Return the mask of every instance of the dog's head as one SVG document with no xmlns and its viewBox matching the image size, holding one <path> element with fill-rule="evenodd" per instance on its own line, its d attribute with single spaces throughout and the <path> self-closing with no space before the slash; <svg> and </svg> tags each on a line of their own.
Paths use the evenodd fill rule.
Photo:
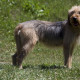
<svg viewBox="0 0 80 80">
<path fill-rule="evenodd" d="M 71 27 L 72 26 L 75 28 L 80 29 L 80 6 L 73 6 L 68 12 L 68 21 L 70 25 L 71 23 Z"/>
</svg>

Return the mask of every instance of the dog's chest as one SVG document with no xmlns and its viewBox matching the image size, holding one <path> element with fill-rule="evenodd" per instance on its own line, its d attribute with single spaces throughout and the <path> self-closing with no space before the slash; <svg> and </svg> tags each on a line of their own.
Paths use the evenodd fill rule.
<svg viewBox="0 0 80 80">
<path fill-rule="evenodd" d="M 80 46 L 80 36 L 78 36 L 77 42 L 77 46 Z"/>
</svg>

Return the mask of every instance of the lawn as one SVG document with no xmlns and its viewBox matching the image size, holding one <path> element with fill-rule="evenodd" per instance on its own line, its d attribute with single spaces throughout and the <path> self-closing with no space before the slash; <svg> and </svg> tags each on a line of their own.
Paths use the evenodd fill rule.
<svg viewBox="0 0 80 80">
<path fill-rule="evenodd" d="M 23 63 L 23 68 L 24 69 L 20 70 L 12 65 L 12 62 L 11 57 L 15 52 L 16 51 L 16 47 L 14 37 L 14 30 L 17 24 L 21 22 L 35 19 L 53 21 L 60 21 L 65 20 L 67 19 L 68 11 L 71 7 L 75 5 L 79 5 L 80 4 L 80 0 L 74 0 L 76 1 L 70 0 L 0 0 L 0 80 L 80 80 L 80 46 L 76 47 L 73 54 L 73 58 L 72 69 L 68 69 L 63 67 L 64 61 L 62 50 L 62 48 L 51 48 L 53 49 L 48 48 L 43 45 L 39 43 L 35 46 L 34 50 L 30 52 L 30 53 L 25 59 Z"/>
</svg>

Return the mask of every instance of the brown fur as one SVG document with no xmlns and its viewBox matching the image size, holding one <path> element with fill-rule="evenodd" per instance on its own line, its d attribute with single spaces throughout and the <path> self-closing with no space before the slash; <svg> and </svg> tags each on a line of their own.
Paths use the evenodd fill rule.
<svg viewBox="0 0 80 80">
<path fill-rule="evenodd" d="M 36 20 L 29 21 L 21 23 L 16 27 L 15 32 L 15 37 L 17 49 L 16 53 L 12 56 L 13 65 L 18 66 L 20 68 L 22 68 L 22 62 L 25 57 L 30 51 L 39 40 L 41 42 L 48 46 L 52 47 L 57 46 L 63 46 L 64 60 L 64 65 L 68 67 L 69 68 L 71 68 L 72 60 L 72 56 L 73 50 L 79 37 L 80 31 L 80 6 L 75 6 L 73 7 L 69 10 L 68 19 L 67 21 L 55 22 L 42 21 Z"/>
</svg>

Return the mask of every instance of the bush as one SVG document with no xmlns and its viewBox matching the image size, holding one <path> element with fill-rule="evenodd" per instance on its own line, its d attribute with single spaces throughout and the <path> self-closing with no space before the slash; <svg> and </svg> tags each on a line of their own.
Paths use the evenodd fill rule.
<svg viewBox="0 0 80 80">
<path fill-rule="evenodd" d="M 50 15 L 49 14 L 49 9 L 46 9 L 48 8 L 44 5 L 41 5 L 40 2 L 35 3 L 33 0 L 26 0 L 22 5 L 23 9 L 26 13 L 30 13 L 32 17 L 36 19 Z"/>
</svg>

